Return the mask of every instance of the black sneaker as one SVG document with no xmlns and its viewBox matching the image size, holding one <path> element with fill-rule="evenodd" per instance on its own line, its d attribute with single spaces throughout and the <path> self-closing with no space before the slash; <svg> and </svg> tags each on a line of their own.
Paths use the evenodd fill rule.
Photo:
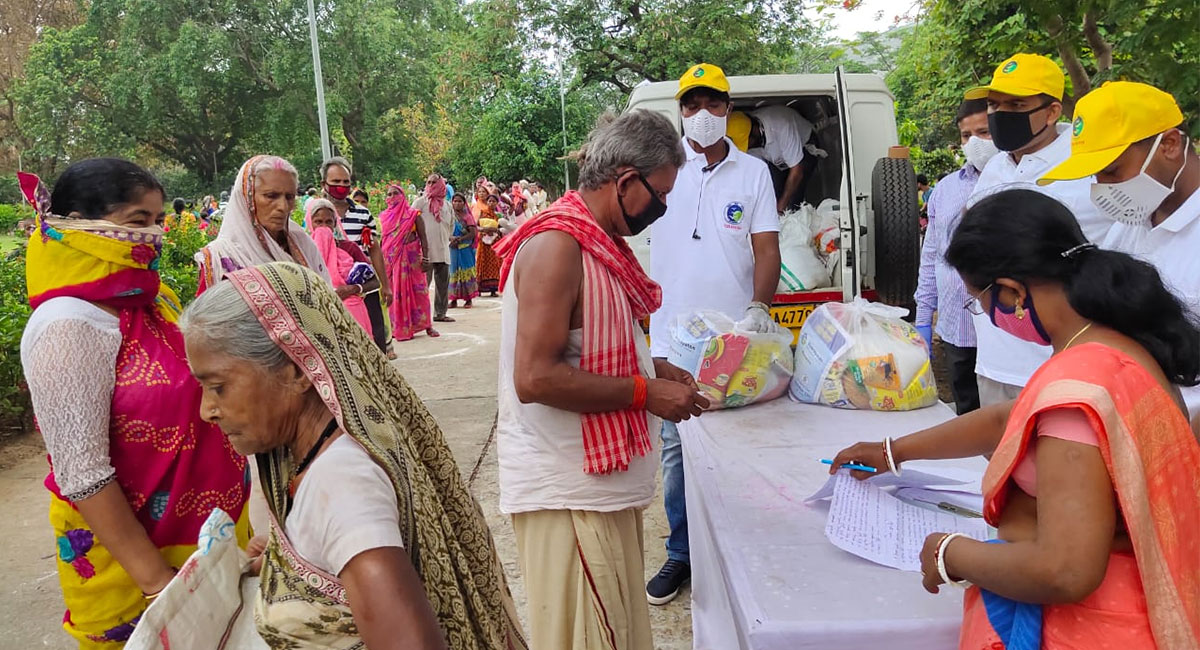
<svg viewBox="0 0 1200 650">
<path fill-rule="evenodd" d="M 678 594 L 680 589 L 690 578 L 690 568 L 689 564 L 678 560 L 668 559 L 664 564 L 656 576 L 647 583 L 646 591 L 649 604 L 655 605 L 664 605 L 672 601 Z"/>
</svg>

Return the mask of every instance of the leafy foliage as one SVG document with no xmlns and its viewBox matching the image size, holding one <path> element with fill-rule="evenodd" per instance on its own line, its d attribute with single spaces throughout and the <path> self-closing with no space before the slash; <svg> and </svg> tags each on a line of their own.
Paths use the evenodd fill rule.
<svg viewBox="0 0 1200 650">
<path fill-rule="evenodd" d="M 162 254 L 159 263 L 159 272 L 163 282 L 176 291 L 181 301 L 185 306 L 195 297 L 198 286 L 198 268 L 193 255 L 215 238 L 217 231 L 216 226 L 206 224 L 190 213 L 185 213 L 180 220 L 172 216 L 168 218 Z"/>
<path fill-rule="evenodd" d="M 579 71 L 578 85 L 585 86 L 598 81 L 627 93 L 641 80 L 659 81 L 677 78 L 691 65 L 704 60 L 740 74 L 760 74 L 787 71 L 798 44 L 811 31 L 800 0 L 770 0 L 763 2 L 729 2 L 725 0 L 635 0 L 631 2 L 607 0 L 534 0 L 529 9 L 566 48 L 570 61 Z"/>
<path fill-rule="evenodd" d="M 28 429 L 31 407 L 28 389 L 24 379 L 20 356 L 20 341 L 27 321 L 31 312 L 26 297 L 24 258 L 24 246 L 0 258 L 0 427 L 7 429 Z"/>
<path fill-rule="evenodd" d="M 19 222 L 26 219 L 31 219 L 35 216 L 32 209 L 27 203 L 18 203 L 16 204 L 0 204 L 0 235 L 6 235 L 18 229 Z"/>
</svg>

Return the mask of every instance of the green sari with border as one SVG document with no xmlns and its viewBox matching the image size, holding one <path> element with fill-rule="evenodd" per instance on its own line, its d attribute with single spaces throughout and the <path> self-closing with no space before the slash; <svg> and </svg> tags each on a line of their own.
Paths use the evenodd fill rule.
<svg viewBox="0 0 1200 650">
<path fill-rule="evenodd" d="M 269 335 L 304 372 L 345 433 L 353 437 L 385 471 L 395 487 L 405 548 L 419 576 L 451 650 L 519 650 L 527 647 L 491 534 L 478 504 L 470 494 L 440 428 L 399 372 L 393 368 L 341 303 L 327 281 L 308 270 L 292 263 L 272 263 L 227 275 Z M 287 484 L 294 464 L 289 452 L 282 448 L 257 456 L 262 483 L 272 519 L 255 616 L 259 632 L 272 648 L 364 648 L 349 607 L 344 587 L 338 578 L 311 565 L 294 551 L 281 526 L 287 505 Z"/>
</svg>

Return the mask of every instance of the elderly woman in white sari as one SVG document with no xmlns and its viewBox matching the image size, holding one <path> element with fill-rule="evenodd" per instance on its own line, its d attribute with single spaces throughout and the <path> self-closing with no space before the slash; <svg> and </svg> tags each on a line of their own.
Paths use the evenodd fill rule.
<svg viewBox="0 0 1200 650">
<path fill-rule="evenodd" d="M 305 229 L 291 220 L 298 190 L 297 170 L 287 161 L 277 156 L 259 155 L 247 160 L 238 172 L 217 238 L 198 252 L 195 257 L 200 269 L 197 296 L 213 286 L 227 273 L 274 261 L 294 262 L 311 269 L 328 281 L 330 276 L 320 252 Z"/>
<path fill-rule="evenodd" d="M 488 527 L 457 466 L 440 430 L 418 397 L 348 313 L 328 282 L 296 264 L 275 263 L 233 272 L 190 305 L 181 320 L 191 370 L 203 387 L 202 417 L 219 425 L 239 454 L 254 454 L 270 514 L 270 533 L 262 559 L 261 587 L 254 613 L 260 635 L 274 648 L 519 650 L 527 648 Z"/>
</svg>

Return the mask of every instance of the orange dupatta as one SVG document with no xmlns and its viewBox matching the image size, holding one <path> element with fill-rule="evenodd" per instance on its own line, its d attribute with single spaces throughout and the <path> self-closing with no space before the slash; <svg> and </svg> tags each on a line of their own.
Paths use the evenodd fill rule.
<svg viewBox="0 0 1200 650">
<path fill-rule="evenodd" d="M 1034 434 L 1037 414 L 1058 407 L 1079 407 L 1086 413 L 1097 434 L 1099 448 L 1111 478 L 1134 549 L 1154 639 L 1160 648 L 1200 648 L 1200 471 L 1200 449 L 1188 422 L 1172 398 L 1146 370 L 1121 351 L 1093 342 L 1059 353 L 1039 369 L 1017 399 L 1004 435 L 982 479 L 986 521 L 996 527 L 1013 484 L 1008 480 Z"/>
</svg>

